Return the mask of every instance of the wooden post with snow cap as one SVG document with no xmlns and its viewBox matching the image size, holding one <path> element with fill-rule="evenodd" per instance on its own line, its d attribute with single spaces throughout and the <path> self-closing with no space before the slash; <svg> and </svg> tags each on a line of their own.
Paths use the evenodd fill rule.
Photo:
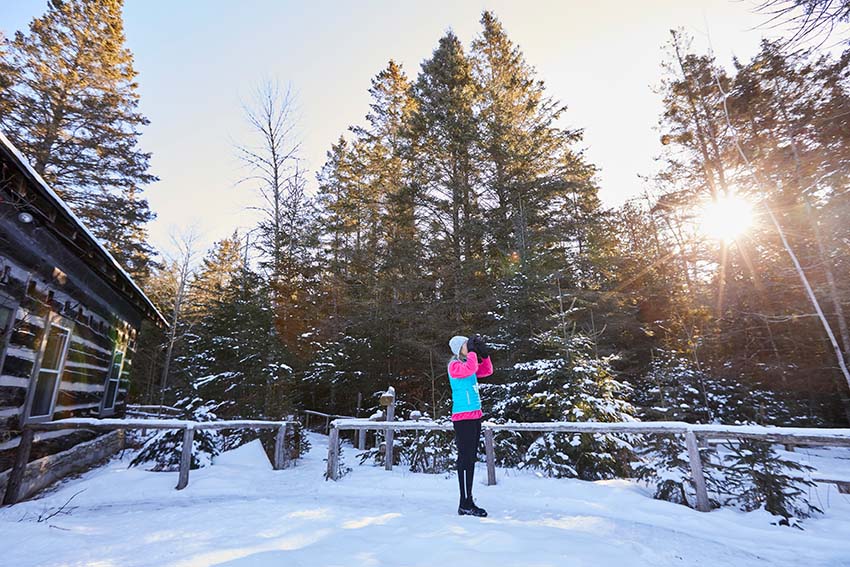
<svg viewBox="0 0 850 567">
<path fill-rule="evenodd" d="M 192 458 L 194 434 L 194 427 L 188 425 L 184 430 L 183 440 L 179 470 L 179 478 L 176 490 L 183 490 L 188 484 L 189 474 L 191 466 Z"/>
<path fill-rule="evenodd" d="M 707 512 L 711 510 L 710 502 L 708 497 L 705 479 L 704 475 L 696 436 L 692 430 L 688 429 L 685 434 L 685 438 L 691 471 L 691 474 L 695 485 L 697 510 L 703 512 Z"/>
<path fill-rule="evenodd" d="M 285 423 L 278 428 L 275 438 L 274 461 L 273 466 L 274 470 L 280 470 L 285 468 L 288 454 L 286 446 L 286 440 L 288 425 Z"/>
<path fill-rule="evenodd" d="M 495 463 L 494 434 L 493 430 L 488 427 L 484 427 L 484 432 L 487 472 L 488 481 L 486 485 L 491 486 L 496 484 Z"/>
<path fill-rule="evenodd" d="M 326 478 L 335 481 L 338 479 L 339 447 L 339 430 L 336 425 L 332 425 L 330 430 L 328 447 L 327 470 Z"/>
<path fill-rule="evenodd" d="M 394 387 L 390 386 L 380 399 L 380 404 L 386 407 L 386 419 L 388 423 L 394 421 L 394 414 L 396 399 Z M 393 445 L 394 431 L 389 426 L 386 430 L 385 443 L 385 470 L 391 471 L 393 464 Z"/>
</svg>

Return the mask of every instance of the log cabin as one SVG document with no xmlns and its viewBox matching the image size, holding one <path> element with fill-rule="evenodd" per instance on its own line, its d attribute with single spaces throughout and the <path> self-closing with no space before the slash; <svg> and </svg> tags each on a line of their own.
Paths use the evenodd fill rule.
<svg viewBox="0 0 850 567">
<path fill-rule="evenodd" d="M 123 417 L 135 348 L 142 320 L 148 319 L 161 328 L 168 324 L 148 297 L 60 197 L 45 182 L 12 143 L 0 131 L 0 502 L 5 494 L 23 428 L 29 424 L 71 417 Z M 15 492 L 24 499 L 64 476 L 79 472 L 119 450 L 124 439 L 116 432 L 105 434 L 89 430 L 38 431 L 32 440 L 30 460 Z"/>
</svg>

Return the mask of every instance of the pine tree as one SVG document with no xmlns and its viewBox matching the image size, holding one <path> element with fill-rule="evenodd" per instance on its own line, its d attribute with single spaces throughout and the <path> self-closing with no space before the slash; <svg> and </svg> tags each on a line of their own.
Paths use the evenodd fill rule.
<svg viewBox="0 0 850 567">
<path fill-rule="evenodd" d="M 223 294 L 229 289 L 234 279 L 239 276 L 245 265 L 242 246 L 239 234 L 235 231 L 231 236 L 214 243 L 203 259 L 194 277 L 190 287 L 190 295 L 189 310 L 191 318 L 199 318 L 209 314 L 213 309 L 221 303 Z"/>
<path fill-rule="evenodd" d="M 632 406 L 624 399 L 631 387 L 615 378 L 611 357 L 599 358 L 594 352 L 594 345 L 589 337 L 578 334 L 564 336 L 558 328 L 539 337 L 539 358 L 517 364 L 517 380 L 506 385 L 488 385 L 482 388 L 485 399 L 496 401 L 488 410 L 498 419 L 513 419 L 519 421 L 617 422 L 634 420 Z M 551 476 L 593 479 L 627 476 L 629 464 L 633 458 L 629 436 L 616 435 L 568 434 L 547 433 L 534 438 L 521 462 L 522 466 L 540 470 Z"/>
<path fill-rule="evenodd" d="M 147 243 L 145 224 L 155 218 L 141 194 L 141 187 L 157 180 L 148 170 L 150 155 L 138 149 L 139 129 L 149 123 L 137 110 L 139 99 L 132 56 L 125 44 L 120 0 L 50 0 L 47 13 L 31 22 L 28 34 L 18 32 L 13 39 L 7 41 L 8 55 L 3 58 L 11 69 L 12 86 L 0 92 L 0 121 L 6 133 L 28 158 L 37 172 L 65 199 L 131 274 L 143 280 L 149 273 L 152 250 Z"/>
<path fill-rule="evenodd" d="M 741 439 L 737 444 L 729 444 L 730 453 L 725 458 L 728 465 L 730 489 L 734 495 L 732 500 L 747 512 L 763 507 L 766 511 L 781 518 L 780 525 L 799 527 L 799 520 L 822 511 L 808 501 L 809 489 L 815 485 L 810 476 L 814 469 L 808 465 L 780 457 L 770 444 L 756 440 Z"/>
<path fill-rule="evenodd" d="M 478 184 L 480 172 L 476 154 L 478 138 L 475 109 L 479 90 L 473 76 L 471 63 L 458 39 L 451 31 L 440 39 L 431 58 L 424 62 L 413 90 L 416 110 L 411 116 L 410 134 L 419 150 L 418 173 L 422 187 L 420 203 L 430 232 L 429 267 L 439 282 L 440 298 L 445 310 L 435 321 L 448 321 L 460 327 L 482 310 L 487 290 L 483 267 L 483 219 Z"/>
<path fill-rule="evenodd" d="M 509 364 L 531 349 L 530 340 L 545 328 L 539 324 L 547 315 L 546 305 L 539 298 L 553 295 L 558 286 L 575 288 L 600 281 L 589 262 L 595 237 L 591 227 L 598 222 L 599 201 L 593 178 L 596 170 L 571 148 L 581 140 L 581 130 L 560 128 L 557 123 L 567 108 L 546 94 L 545 86 L 525 59 L 519 47 L 511 42 L 501 24 L 492 12 L 484 12 L 481 20 L 482 32 L 472 43 L 471 54 L 474 76 L 480 88 L 478 121 L 480 125 L 480 150 L 485 200 L 488 204 L 488 272 L 498 280 L 495 290 L 499 316 L 494 332 L 505 345 Z"/>
<path fill-rule="evenodd" d="M 277 337 L 269 333 L 273 319 L 271 283 L 262 276 L 244 267 L 234 274 L 218 299 L 193 326 L 185 354 L 177 359 L 176 363 L 187 377 L 192 391 L 210 404 L 220 418 L 259 418 L 278 419 L 291 410 L 296 399 L 296 393 L 292 383 L 292 358 Z"/>
<path fill-rule="evenodd" d="M 370 112 L 366 116 L 369 127 L 352 129 L 363 143 L 363 167 L 369 183 L 374 186 L 373 197 L 378 201 L 380 232 L 377 236 L 380 241 L 375 258 L 377 288 L 371 297 L 375 303 L 370 309 L 376 338 L 381 337 L 382 352 L 391 372 L 408 365 L 392 363 L 424 354 L 416 341 L 409 339 L 410 318 L 415 317 L 419 306 L 418 297 L 427 286 L 428 281 L 417 267 L 422 255 L 423 246 L 417 220 L 420 214 L 417 210 L 418 188 L 414 178 L 416 148 L 408 134 L 408 124 L 415 109 L 411 84 L 400 65 L 392 61 L 372 80 Z"/>
</svg>

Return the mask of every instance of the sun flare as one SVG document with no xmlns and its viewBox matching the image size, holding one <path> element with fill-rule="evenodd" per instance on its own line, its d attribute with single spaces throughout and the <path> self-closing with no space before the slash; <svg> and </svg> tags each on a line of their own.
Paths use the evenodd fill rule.
<svg viewBox="0 0 850 567">
<path fill-rule="evenodd" d="M 737 195 L 732 195 L 719 198 L 709 202 L 701 208 L 698 214 L 698 225 L 701 232 L 709 237 L 727 242 L 731 242 L 743 235 L 753 225 L 753 208 L 751 203 Z"/>
</svg>

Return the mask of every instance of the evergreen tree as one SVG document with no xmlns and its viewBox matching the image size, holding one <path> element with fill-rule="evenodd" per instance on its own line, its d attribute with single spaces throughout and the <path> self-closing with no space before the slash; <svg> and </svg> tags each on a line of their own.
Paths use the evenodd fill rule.
<svg viewBox="0 0 850 567">
<path fill-rule="evenodd" d="M 807 501 L 810 488 L 816 486 L 810 476 L 814 469 L 806 464 L 780 457 L 770 444 L 754 440 L 741 439 L 737 444 L 729 444 L 730 453 L 724 457 L 728 465 L 731 488 L 734 494 L 733 501 L 746 511 L 752 511 L 763 506 L 766 511 L 781 518 L 780 525 L 785 525 L 799 527 L 799 520 L 822 511 Z"/>
<path fill-rule="evenodd" d="M 186 353 L 176 361 L 187 377 L 192 389 L 222 418 L 236 418 L 279 419 L 292 409 L 296 399 L 296 392 L 293 385 L 292 358 L 276 335 L 271 332 L 273 317 L 270 282 L 243 266 L 242 270 L 233 274 L 228 285 L 223 289 L 219 298 L 197 322 L 188 338 Z"/>
<path fill-rule="evenodd" d="M 8 54 L 0 59 L 11 71 L 12 86 L 0 90 L 0 121 L 6 133 L 28 158 L 34 168 L 70 205 L 129 272 L 143 281 L 149 274 L 152 250 L 148 244 L 145 224 L 155 218 L 141 194 L 141 187 L 157 180 L 148 171 L 149 154 L 138 149 L 139 129 L 149 123 L 137 110 L 139 100 L 132 55 L 125 45 L 120 0 L 50 0 L 47 13 L 31 22 L 28 35 L 20 32 L 6 42 Z"/>
<path fill-rule="evenodd" d="M 376 287 L 370 295 L 369 305 L 362 306 L 371 316 L 357 325 L 374 337 L 378 362 L 383 365 L 387 380 L 410 367 L 409 360 L 423 357 L 424 350 L 412 333 L 411 321 L 421 313 L 421 296 L 429 288 L 430 278 L 419 269 L 423 252 L 422 237 L 417 221 L 421 214 L 417 209 L 419 190 L 414 169 L 417 157 L 417 148 L 408 134 L 408 125 L 415 108 L 411 83 L 399 65 L 392 61 L 372 80 L 370 112 L 365 116 L 369 126 L 352 128 L 362 143 L 362 174 L 366 182 L 375 188 L 371 193 L 378 207 L 379 232 L 376 236 L 380 245 L 372 250 L 375 270 L 374 281 Z"/>
<path fill-rule="evenodd" d="M 592 340 L 582 335 L 563 335 L 558 328 L 539 337 L 540 357 L 515 365 L 522 379 L 506 385 L 488 385 L 482 388 L 485 399 L 496 401 L 488 409 L 496 419 L 513 419 L 520 421 L 621 422 L 634 420 L 632 406 L 623 399 L 631 388 L 615 378 L 610 358 L 600 358 L 595 355 Z M 609 434 L 600 435 L 547 433 L 535 438 L 528 448 L 521 466 L 538 469 L 551 476 L 593 479 L 627 476 L 629 464 L 633 458 L 628 436 Z"/>
<path fill-rule="evenodd" d="M 244 254 L 238 233 L 234 232 L 231 236 L 215 243 L 203 259 L 193 279 L 190 290 L 190 304 L 189 309 L 191 318 L 199 318 L 204 316 L 221 303 L 223 294 L 230 289 L 233 280 L 239 276 L 244 268 L 245 264 Z"/>
<path fill-rule="evenodd" d="M 431 58 L 423 63 L 421 71 L 413 89 L 416 110 L 411 116 L 409 132 L 418 149 L 418 180 L 421 184 L 420 203 L 429 234 L 428 269 L 436 278 L 440 305 L 444 306 L 436 321 L 447 321 L 457 326 L 469 325 L 476 313 L 484 311 L 488 288 L 484 275 L 483 254 L 484 239 L 482 206 L 478 184 L 480 173 L 476 152 L 479 134 L 476 122 L 475 107 L 479 93 L 472 71 L 472 66 L 459 40 L 451 31 L 440 40 Z"/>
</svg>

